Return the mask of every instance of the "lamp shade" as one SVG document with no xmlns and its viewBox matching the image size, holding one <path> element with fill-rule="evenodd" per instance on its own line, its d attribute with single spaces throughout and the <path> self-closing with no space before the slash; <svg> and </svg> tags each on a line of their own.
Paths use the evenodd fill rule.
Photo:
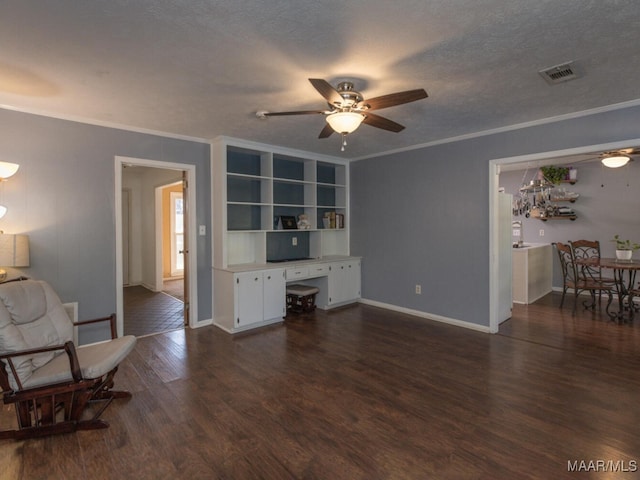
<svg viewBox="0 0 640 480">
<path fill-rule="evenodd" d="M 356 130 L 365 118 L 362 114 L 354 112 L 337 112 L 327 116 L 326 120 L 334 131 L 341 134 L 346 134 L 351 133 Z"/>
<path fill-rule="evenodd" d="M 620 154 L 613 154 L 615 155 L 606 156 L 601 159 L 602 163 L 607 167 L 612 168 L 616 168 L 621 167 L 625 165 L 630 161 L 630 157 L 626 155 Z"/>
<path fill-rule="evenodd" d="M 10 177 L 16 173 L 19 167 L 19 165 L 14 163 L 4 162 L 0 161 L 0 179 L 6 179 Z"/>
<path fill-rule="evenodd" d="M 27 235 L 5 234 L 0 234 L 0 267 L 29 267 L 30 262 L 29 257 L 29 239 Z"/>
</svg>

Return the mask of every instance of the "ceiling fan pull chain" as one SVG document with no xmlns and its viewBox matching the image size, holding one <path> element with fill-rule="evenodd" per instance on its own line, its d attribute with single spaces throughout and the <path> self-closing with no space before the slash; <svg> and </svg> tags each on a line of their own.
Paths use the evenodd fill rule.
<svg viewBox="0 0 640 480">
<path fill-rule="evenodd" d="M 345 151 L 345 147 L 347 144 L 346 138 L 346 134 L 344 133 L 342 133 L 342 142 L 341 151 Z"/>
</svg>

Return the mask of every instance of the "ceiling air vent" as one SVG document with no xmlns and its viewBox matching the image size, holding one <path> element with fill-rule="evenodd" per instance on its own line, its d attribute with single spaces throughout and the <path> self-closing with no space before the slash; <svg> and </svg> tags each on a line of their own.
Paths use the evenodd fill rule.
<svg viewBox="0 0 640 480">
<path fill-rule="evenodd" d="M 581 77 L 572 61 L 555 66 L 539 71 L 539 73 L 548 83 L 552 85 L 569 81 Z"/>
</svg>

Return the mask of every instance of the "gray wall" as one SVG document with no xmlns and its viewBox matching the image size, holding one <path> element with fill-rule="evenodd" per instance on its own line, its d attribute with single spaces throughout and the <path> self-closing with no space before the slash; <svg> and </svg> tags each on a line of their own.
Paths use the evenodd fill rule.
<svg viewBox="0 0 640 480">
<path fill-rule="evenodd" d="M 8 207 L 8 212 L 0 222 L 0 228 L 8 233 L 25 233 L 30 235 L 31 267 L 24 273 L 50 282 L 64 302 L 79 301 L 79 318 L 90 318 L 116 312 L 115 267 L 114 156 L 124 156 L 195 165 L 197 192 L 195 211 L 198 225 L 207 225 L 207 236 L 197 236 L 198 272 L 198 320 L 211 319 L 211 229 L 210 144 L 168 138 L 90 125 L 0 109 L 0 160 L 18 163 L 21 168 L 14 177 L 0 185 L 0 203 Z"/>
<path fill-rule="evenodd" d="M 351 253 L 363 256 L 363 298 L 482 325 L 489 326 L 489 256 L 488 161 L 492 159 L 640 138 L 640 106 L 623 109 L 355 162 L 351 167 Z M 211 319 L 211 205 L 209 145 L 83 124 L 0 109 L 0 159 L 22 164 L 17 175 L 0 186 L 0 202 L 10 209 L 0 223 L 0 228 L 9 233 L 27 233 L 31 236 L 32 266 L 27 273 L 50 282 L 64 301 L 79 301 L 81 319 L 115 311 L 114 156 L 127 156 L 196 165 L 197 186 L 196 215 L 198 225 L 207 225 L 207 236 L 198 238 L 198 320 Z M 415 283 L 422 284 L 422 296 L 414 295 Z M 582 229 L 583 219 L 574 223 Z"/>
<path fill-rule="evenodd" d="M 561 220 L 549 220 L 544 222 L 534 218 L 526 218 L 522 215 L 513 218 L 523 221 L 524 242 L 539 243 L 566 242 L 570 240 L 587 239 L 600 241 L 602 256 L 615 257 L 615 244 L 610 241 L 615 234 L 620 234 L 621 238 L 628 238 L 640 244 L 640 166 L 635 161 L 622 168 L 608 169 L 598 161 L 574 165 L 578 172 L 578 180 L 575 185 L 563 184 L 559 186 L 578 193 L 581 195 L 575 203 L 562 203 L 573 208 L 578 217 L 575 221 Z M 500 175 L 500 186 L 504 187 L 506 192 L 516 196 L 525 176 L 527 183 L 538 170 L 534 165 L 529 169 L 505 172 Z M 554 276 L 553 285 L 558 288 L 562 288 L 562 278 L 557 256 L 554 250 Z M 539 235 L 540 229 L 544 229 L 544 236 Z"/>
<path fill-rule="evenodd" d="M 640 137 L 640 106 L 622 109 L 450 143 L 358 161 L 351 165 L 351 254 L 363 256 L 362 298 L 489 327 L 489 203 L 488 161 L 492 159 L 601 144 Z M 422 284 L 422 296 L 414 293 L 416 283 Z"/>
</svg>

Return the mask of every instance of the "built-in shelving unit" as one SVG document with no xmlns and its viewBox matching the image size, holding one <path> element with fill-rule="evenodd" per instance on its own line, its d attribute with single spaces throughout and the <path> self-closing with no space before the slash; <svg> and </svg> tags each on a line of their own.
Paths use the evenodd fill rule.
<svg viewBox="0 0 640 480">
<path fill-rule="evenodd" d="M 212 142 L 213 208 L 214 222 L 214 267 L 219 268 L 247 264 L 263 264 L 277 255 L 282 255 L 296 247 L 301 257 L 320 258 L 327 256 L 349 254 L 348 209 L 348 165 L 341 159 L 298 152 L 240 140 L 221 137 Z M 283 216 L 294 216 L 297 220 L 301 214 L 305 214 L 310 224 L 310 230 L 278 230 L 278 217 Z M 344 219 L 343 228 L 328 228 L 339 225 L 335 218 Z M 333 222 L 324 222 L 325 214 L 333 217 Z"/>
</svg>

